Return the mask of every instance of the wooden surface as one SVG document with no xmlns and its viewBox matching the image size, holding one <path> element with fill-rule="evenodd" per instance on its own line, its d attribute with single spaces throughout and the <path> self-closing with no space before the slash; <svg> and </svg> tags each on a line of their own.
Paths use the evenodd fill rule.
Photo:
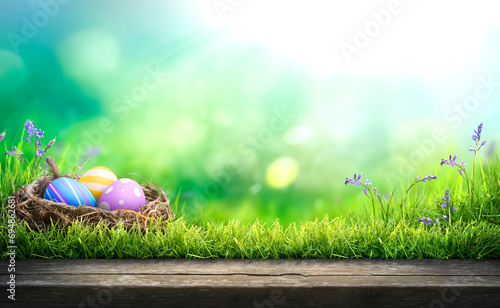
<svg viewBox="0 0 500 308">
<path fill-rule="evenodd" d="M 500 307 L 500 260 L 16 260 L 16 297 L 15 306 L 7 298 L 6 287 L 2 288 L 1 307 L 138 307 L 267 307 L 429 307 Z M 7 260 L 0 260 L 2 286 L 7 286 Z"/>
</svg>

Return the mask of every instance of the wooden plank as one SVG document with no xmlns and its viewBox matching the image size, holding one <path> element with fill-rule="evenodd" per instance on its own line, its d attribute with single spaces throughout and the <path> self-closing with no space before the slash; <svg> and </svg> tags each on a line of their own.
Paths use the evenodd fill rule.
<svg viewBox="0 0 500 308">
<path fill-rule="evenodd" d="M 98 273 L 133 274 L 236 274 L 271 275 L 298 274 L 303 275 L 429 275 L 500 275 L 500 259 L 496 260 L 432 260 L 428 259 L 406 260 L 321 260 L 314 259 L 298 260 L 188 260 L 177 259 L 167 260 L 150 259 L 140 260 L 131 259 L 89 260 L 17 260 L 17 274 L 24 274 L 94 274 Z M 1 260 L 0 267 L 6 266 L 6 260 Z"/>
<path fill-rule="evenodd" d="M 349 307 L 500 307 L 500 260 L 118 260 L 109 260 L 16 260 L 16 307 L 128 307 L 140 305 L 147 307 L 316 307 L 320 306 Z M 3 292 L 0 307 L 8 307 L 12 304 Z M 7 286 L 8 275 L 1 271 L 0 282 Z M 0 268 L 7 268 L 7 260 L 0 260 Z"/>
<path fill-rule="evenodd" d="M 462 280 L 458 277 L 448 280 L 443 276 L 433 277 L 432 281 L 423 282 L 418 279 L 407 281 L 408 277 L 396 277 L 401 280 L 390 281 L 393 277 L 374 277 L 367 279 L 369 277 L 339 277 L 333 283 L 331 277 L 279 277 L 275 276 L 265 277 L 212 277 L 202 276 L 196 277 L 179 275 L 175 277 L 159 275 L 146 275 L 142 277 L 115 275 L 114 280 L 107 276 L 103 281 L 103 275 L 86 275 L 80 276 L 69 275 L 61 277 L 48 276 L 43 283 L 20 283 L 17 287 L 17 297 L 16 304 L 25 306 L 40 307 L 41 302 L 50 307 L 93 307 L 88 304 L 97 302 L 100 306 L 119 307 L 130 307 L 131 303 L 143 305 L 147 307 L 180 307 L 202 305 L 199 307 L 223 307 L 227 306 L 248 307 L 308 307 L 332 305 L 342 307 L 386 307 L 390 306 L 403 307 L 445 307 L 440 304 L 454 304 L 450 307 L 497 307 L 500 299 L 498 293 L 498 280 L 476 279 L 469 277 Z M 486 286 L 493 282 L 496 286 Z M 50 283 L 46 282 L 55 279 Z"/>
<path fill-rule="evenodd" d="M 499 297 L 489 290 L 475 288 L 463 289 L 447 289 L 437 290 L 429 288 L 410 288 L 392 289 L 376 287 L 370 288 L 300 288 L 294 289 L 270 286 L 265 288 L 252 289 L 244 288 L 172 288 L 166 289 L 144 288 L 85 288 L 65 287 L 57 290 L 31 287 L 18 291 L 29 294 L 29 298 L 18 300 L 15 307 L 121 307 L 146 307 L 150 308 L 177 307 L 334 307 L 464 307 L 470 308 L 491 307 L 498 307 L 498 301 Z"/>
<path fill-rule="evenodd" d="M 303 287 L 307 288 L 318 287 L 415 287 L 423 286 L 442 287 L 467 287 L 500 288 L 500 276 L 350 276 L 311 276 L 289 275 L 276 276 L 244 275 L 239 274 L 229 275 L 158 275 L 152 274 L 144 275 L 116 274 L 69 275 L 20 275 L 16 286 L 22 287 L 27 286 L 53 287 L 72 286 L 119 286 L 123 287 L 127 286 L 148 287 L 184 288 L 199 287 L 220 288 L 235 287 L 258 288 L 269 286 Z M 2 274 L 2 283 L 7 281 L 7 276 Z"/>
</svg>

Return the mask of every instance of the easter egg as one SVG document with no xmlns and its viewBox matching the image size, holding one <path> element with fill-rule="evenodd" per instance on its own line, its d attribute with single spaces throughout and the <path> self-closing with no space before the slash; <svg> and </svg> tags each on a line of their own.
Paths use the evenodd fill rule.
<svg viewBox="0 0 500 308">
<path fill-rule="evenodd" d="M 143 189 L 138 183 L 133 180 L 127 178 L 123 178 L 112 183 L 104 192 L 100 198 L 98 203 L 98 207 L 106 210 L 113 211 L 120 209 L 132 210 L 140 213 L 140 206 L 146 205 L 146 201 Z"/>
<path fill-rule="evenodd" d="M 105 167 L 99 166 L 90 169 L 86 172 L 82 176 L 79 181 L 82 184 L 92 193 L 96 200 L 98 200 L 108 186 L 117 180 L 116 175 L 109 169 Z"/>
<path fill-rule="evenodd" d="M 94 197 L 88 189 L 79 182 L 71 178 L 62 177 L 54 180 L 49 184 L 45 191 L 44 196 L 45 199 L 70 205 L 75 206 L 85 205 L 90 206 L 96 206 L 96 202 Z"/>
</svg>

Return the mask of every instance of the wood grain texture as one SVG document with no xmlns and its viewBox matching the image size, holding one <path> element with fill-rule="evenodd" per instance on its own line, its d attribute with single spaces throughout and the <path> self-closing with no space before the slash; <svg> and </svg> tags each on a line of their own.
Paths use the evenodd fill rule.
<svg viewBox="0 0 500 308">
<path fill-rule="evenodd" d="M 148 307 L 340 307 L 500 307 L 500 260 L 16 260 L 16 306 L 11 307 L 135 307 L 139 305 Z M 4 290 L 0 307 L 12 306 Z M 3 270 L 0 281 L 5 286 L 8 280 L 7 273 Z M 0 268 L 7 268 L 7 260 L 0 260 Z"/>
<path fill-rule="evenodd" d="M 139 260 L 135 259 L 59 260 L 18 260 L 19 267 L 18 274 L 48 274 L 55 273 L 62 274 L 66 273 L 71 274 L 113 273 L 126 274 L 174 274 L 178 273 L 187 274 L 227 274 L 242 273 L 260 275 L 281 275 L 291 273 L 306 275 L 466 275 L 500 275 L 500 259 L 490 260 L 471 260 L 467 259 L 445 260 L 420 259 L 414 260 L 382 260 L 378 259 L 344 260 L 307 259 L 303 260 L 272 259 L 268 260 L 254 259 L 247 260 L 225 259 L 214 260 L 156 259 L 149 259 Z"/>
</svg>

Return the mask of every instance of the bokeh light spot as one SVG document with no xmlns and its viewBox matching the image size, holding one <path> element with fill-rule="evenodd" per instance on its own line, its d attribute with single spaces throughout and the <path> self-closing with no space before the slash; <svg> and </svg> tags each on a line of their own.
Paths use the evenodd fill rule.
<svg viewBox="0 0 500 308">
<path fill-rule="evenodd" d="M 26 75 L 24 64 L 22 60 L 19 56 L 12 52 L 5 50 L 0 50 L 0 85 L 2 85 L 0 88 L 0 94 L 4 94 L 13 91 L 18 88 L 24 83 Z"/>
<path fill-rule="evenodd" d="M 282 158 L 278 159 L 271 163 L 267 170 L 266 177 L 267 184 L 271 187 L 277 189 L 284 188 L 290 185 L 296 178 L 298 174 L 298 165 L 294 159 L 287 157 Z"/>
<path fill-rule="evenodd" d="M 106 32 L 90 30 L 77 33 L 71 36 L 62 43 L 59 48 L 58 53 L 61 63 L 64 69 L 69 76 L 82 80 L 92 79 L 106 74 L 113 71 L 117 67 L 120 52 L 118 44 L 114 38 Z"/>
<path fill-rule="evenodd" d="M 310 128 L 307 126 L 296 126 L 287 131 L 284 138 L 288 143 L 293 144 L 300 144 L 306 142 L 310 139 L 312 133 Z"/>
</svg>

